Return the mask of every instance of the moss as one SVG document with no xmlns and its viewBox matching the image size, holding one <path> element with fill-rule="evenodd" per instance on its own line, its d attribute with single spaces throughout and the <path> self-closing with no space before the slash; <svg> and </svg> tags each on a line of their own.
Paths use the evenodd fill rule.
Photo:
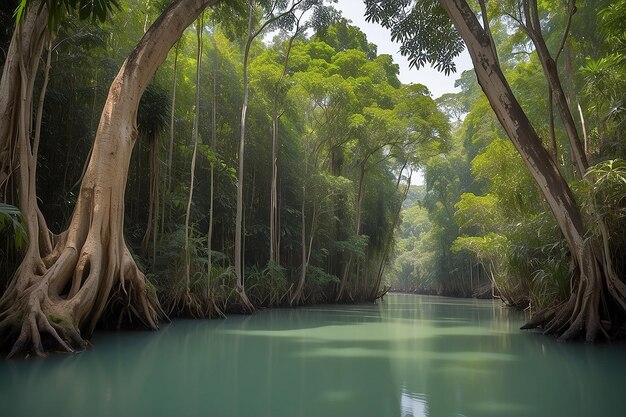
<svg viewBox="0 0 626 417">
<path fill-rule="evenodd" d="M 156 299 L 157 297 L 157 291 L 156 287 L 150 280 L 146 279 L 146 286 L 148 293 Z"/>
<path fill-rule="evenodd" d="M 47 315 L 49 322 L 53 323 L 62 327 L 68 328 L 72 327 L 72 323 L 69 317 L 64 315 L 54 313 L 50 313 Z"/>
<path fill-rule="evenodd" d="M 25 320 L 26 316 L 26 314 L 25 310 L 21 309 L 16 313 L 17 320 L 20 324 L 21 323 Z"/>
</svg>

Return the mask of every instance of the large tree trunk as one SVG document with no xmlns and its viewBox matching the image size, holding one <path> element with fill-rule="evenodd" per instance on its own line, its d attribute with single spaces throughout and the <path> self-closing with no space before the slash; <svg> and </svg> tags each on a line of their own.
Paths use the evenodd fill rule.
<svg viewBox="0 0 626 417">
<path fill-rule="evenodd" d="M 513 94 L 494 55 L 491 41 L 465 0 L 439 0 L 464 40 L 472 59 L 478 81 L 503 128 L 518 151 L 550 207 L 569 247 L 574 268 L 571 282 L 572 292 L 569 301 L 562 306 L 540 314 L 525 327 L 543 327 L 547 333 L 555 334 L 565 341 L 581 337 L 594 342 L 600 333 L 607 334 L 600 321 L 602 313 L 601 299 L 609 300 L 621 308 L 622 314 L 626 308 L 626 285 L 614 274 L 607 251 L 593 239 L 585 239 L 586 231 L 581 212 L 566 181 L 561 175 L 538 135 Z"/>
<path fill-rule="evenodd" d="M 31 256 L 25 259 L 0 302 L 0 333 L 18 336 L 10 355 L 23 351 L 34 350 L 37 355 L 59 347 L 68 351 L 86 346 L 82 335 L 91 333 L 109 303 L 141 321 L 148 328 L 156 329 L 162 313 L 154 289 L 149 285 L 130 254 L 123 237 L 124 195 L 132 149 L 137 137 L 136 115 L 141 95 L 157 69 L 165 59 L 168 51 L 184 30 L 206 7 L 218 0 L 178 0 L 172 4 L 150 28 L 124 63 L 112 84 L 104 107 L 87 171 L 81 185 L 78 201 L 68 229 L 58 240 L 50 254 L 38 265 L 33 265 Z M 54 343 L 47 345 L 48 335 Z"/>
</svg>

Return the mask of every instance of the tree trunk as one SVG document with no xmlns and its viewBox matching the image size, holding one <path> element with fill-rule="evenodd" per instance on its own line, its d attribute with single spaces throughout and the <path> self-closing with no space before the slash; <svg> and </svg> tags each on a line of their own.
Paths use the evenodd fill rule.
<svg viewBox="0 0 626 417">
<path fill-rule="evenodd" d="M 207 297 L 211 299 L 211 287 L 210 282 L 212 272 L 212 247 L 213 237 L 214 215 L 214 199 L 215 177 L 215 158 L 217 154 L 217 102 L 218 60 L 218 54 L 217 43 L 215 39 L 215 32 L 217 27 L 214 20 L 212 37 L 213 43 L 213 58 L 212 79 L 213 77 L 212 100 L 211 127 L 211 148 L 214 154 L 210 164 L 210 184 L 209 207 L 209 221 L 207 235 L 208 278 L 209 282 L 207 286 Z"/>
<path fill-rule="evenodd" d="M 548 86 L 548 113 L 549 131 L 551 147 L 551 152 L 554 163 L 558 166 L 558 145 L 556 135 L 554 119 L 554 112 L 553 97 L 552 88 Z"/>
<path fill-rule="evenodd" d="M 288 10 L 278 15 L 273 15 L 268 19 L 255 32 L 253 26 L 254 4 L 254 0 L 248 0 L 248 37 L 245 47 L 243 63 L 243 101 L 242 105 L 240 129 L 238 176 L 237 189 L 236 219 L 235 230 L 235 273 L 237 278 L 236 289 L 240 297 L 243 309 L 247 311 L 253 311 L 254 307 L 246 295 L 244 287 L 242 257 L 243 189 L 244 155 L 245 147 L 245 133 L 249 91 L 248 80 L 248 66 L 250 49 L 253 41 L 259 35 L 272 23 L 291 13 L 300 4 L 302 0 L 294 0 Z"/>
<path fill-rule="evenodd" d="M 152 242 L 152 263 L 154 266 L 156 259 L 156 243 L 158 235 L 159 225 L 159 217 L 160 199 L 159 195 L 160 175 L 158 155 L 159 143 L 159 134 L 156 132 L 149 137 L 149 155 L 150 159 L 149 168 L 149 189 L 148 212 L 147 226 L 142 241 L 141 247 L 143 255 L 147 254 Z"/>
<path fill-rule="evenodd" d="M 78 199 L 68 230 L 58 239 L 52 252 L 35 266 L 31 255 L 25 259 L 0 302 L 0 333 L 8 333 L 10 339 L 17 335 L 11 354 L 33 350 L 38 354 L 60 347 L 67 351 L 86 346 L 82 335 L 91 333 L 108 305 L 138 319 L 148 328 L 157 329 L 159 318 L 163 316 L 155 291 L 138 268 L 125 243 L 123 235 L 124 195 L 132 149 L 137 137 L 136 115 L 141 95 L 169 50 L 185 29 L 208 5 L 214 4 L 218 0 L 178 0 L 171 5 L 150 28 L 124 63 L 110 88 L 100 121 L 89 166 L 82 182 Z M 42 338 L 42 333 L 51 337 L 53 344 L 48 344 L 49 337 Z"/>
<path fill-rule="evenodd" d="M 306 187 L 303 183 L 302 190 L 301 219 L 301 254 L 302 262 L 299 280 L 296 288 L 289 300 L 290 304 L 299 303 L 301 299 L 305 282 L 308 264 L 306 238 L 306 216 L 305 209 L 306 191 Z"/>
<path fill-rule="evenodd" d="M 253 21 L 254 7 L 253 1 L 249 0 L 248 21 L 248 39 L 245 47 L 243 67 L 243 99 L 240 123 L 240 134 L 238 158 L 238 173 L 235 230 L 235 251 L 234 255 L 235 261 L 236 287 L 237 293 L 239 294 L 242 307 L 245 311 L 253 311 L 254 309 L 245 292 L 243 275 L 242 254 L 242 244 L 243 200 L 243 181 L 245 142 L 245 134 L 249 87 L 248 86 L 248 66 L 250 46 L 255 36 L 252 25 Z"/>
<path fill-rule="evenodd" d="M 0 189 L 3 189 L 3 200 L 7 201 L 10 188 L 10 178 L 18 169 L 19 152 L 18 147 L 20 122 L 23 118 L 26 125 L 30 130 L 32 114 L 34 81 L 37 73 L 47 33 L 47 23 L 48 15 L 46 6 L 38 14 L 39 4 L 33 4 L 28 8 L 22 21 L 16 25 L 7 54 L 0 82 Z M 29 114 L 21 114 L 22 109 Z M 26 83 L 21 82 L 25 76 Z"/>
<path fill-rule="evenodd" d="M 51 60 L 51 42 L 47 28 L 47 13 L 44 7 L 42 14 L 37 14 L 38 4 L 30 7 L 23 22 L 17 25 L 12 41 L 3 76 L 3 88 L 8 90 L 7 96 L 0 97 L 2 113 L 2 144 L 12 151 L 8 158 L 9 166 L 16 165 L 15 169 L 18 173 L 19 205 L 26 226 L 28 241 L 24 262 L 29 264 L 29 268 L 39 270 L 44 268 L 43 259 L 51 252 L 54 238 L 49 231 L 44 218 L 39 209 L 36 194 L 37 161 L 44 102 Z M 44 45 L 48 37 L 48 51 L 42 86 L 38 102 L 33 137 L 33 106 L 35 82 Z M 13 172 L 9 172 L 5 179 L 7 187 Z M 4 83 L 15 80 L 16 85 L 12 86 Z M 39 31 L 34 25 L 44 26 Z M 16 62 L 17 67 L 11 67 L 11 62 Z"/>
<path fill-rule="evenodd" d="M 369 155 L 359 164 L 359 179 L 355 213 L 355 232 L 356 236 L 360 236 L 361 224 L 361 219 L 362 205 L 364 194 L 364 182 L 366 169 L 365 168 Z M 352 252 L 348 258 L 347 262 L 344 267 L 338 292 L 335 301 L 340 301 L 343 297 L 347 282 L 349 277 L 353 259 Z"/>
<path fill-rule="evenodd" d="M 581 127 L 583 132 L 583 149 L 586 157 L 588 158 L 589 156 L 589 147 L 588 136 L 586 128 L 586 124 L 582 108 L 581 107 L 579 102 L 577 106 L 581 123 Z"/>
<path fill-rule="evenodd" d="M 529 35 L 535 46 L 545 76 L 549 84 L 552 94 L 556 101 L 557 107 L 566 132 L 568 137 L 576 170 L 581 177 L 585 174 L 589 165 L 571 112 L 557 71 L 556 63 L 549 51 L 542 35 L 537 5 L 537 0 L 524 0 L 524 12 L 526 20 L 526 28 Z M 574 13 L 575 7 L 572 1 L 568 10 L 570 16 Z M 566 39 L 568 30 L 567 28 L 563 38 Z"/>
<path fill-rule="evenodd" d="M 279 92 L 280 86 L 286 76 L 292 46 L 295 39 L 299 32 L 301 15 L 296 21 L 296 29 L 289 39 L 287 47 L 285 60 L 283 64 L 283 68 L 280 76 L 274 87 L 273 111 L 272 116 L 272 153 L 271 166 L 272 170 L 270 204 L 270 261 L 280 265 L 280 251 L 279 238 L 280 234 L 277 185 L 278 179 L 278 134 L 280 115 L 279 109 L 280 105 L 279 100 Z"/>
<path fill-rule="evenodd" d="M 178 62 L 180 43 L 180 39 L 176 44 L 173 70 L 172 91 L 172 96 L 170 112 L 169 136 L 167 154 L 167 169 L 166 178 L 164 186 L 166 198 L 163 197 L 161 209 L 162 213 L 161 222 L 161 230 L 165 230 L 166 208 L 166 200 L 171 200 L 171 191 L 173 172 L 172 174 L 173 153 L 175 130 L 175 121 L 176 99 L 177 84 Z M 169 203 L 168 217 L 171 217 L 171 202 Z"/>
<path fill-rule="evenodd" d="M 525 328 L 542 326 L 547 333 L 554 334 L 565 340 L 583 337 L 588 341 L 594 341 L 600 333 L 607 334 L 600 323 L 601 299 L 611 297 L 613 302 L 620 306 L 623 312 L 626 308 L 626 285 L 616 277 L 610 264 L 605 261 L 607 255 L 594 239 L 585 239 L 586 232 L 581 213 L 565 180 L 561 175 L 532 125 L 513 94 L 494 55 L 490 40 L 465 0 L 439 0 L 467 45 L 479 83 L 503 128 L 518 151 L 545 198 L 569 247 L 574 268 L 571 283 L 572 292 L 569 301 L 562 306 L 539 314 Z M 605 286 L 609 291 L 606 295 Z"/>
<path fill-rule="evenodd" d="M 402 206 L 407 197 L 410 190 L 411 182 L 413 171 L 411 170 L 401 199 L 393 220 L 390 236 L 385 244 L 379 265 L 377 274 L 376 283 L 371 290 L 370 297 L 372 300 L 376 300 L 386 293 L 386 291 L 380 292 L 379 290 L 384 272 L 386 261 L 394 239 L 395 230 L 401 218 Z M 398 177 L 396 189 L 399 190 L 402 174 L 408 163 L 405 162 L 400 171 Z"/>
<path fill-rule="evenodd" d="M 176 102 L 177 80 L 178 61 L 179 53 L 180 41 L 176 43 L 175 51 L 174 66 L 173 70 L 172 93 L 171 111 L 170 120 L 170 132 L 167 163 L 167 188 L 168 194 L 171 193 L 172 173 L 173 149 L 175 130 L 175 114 Z"/>
<path fill-rule="evenodd" d="M 197 45 L 196 68 L 196 84 L 194 114 L 192 134 L 193 136 L 193 149 L 190 173 L 189 191 L 185 217 L 185 265 L 184 286 L 181 293 L 179 293 L 176 302 L 179 308 L 179 311 L 189 313 L 193 316 L 198 316 L 202 315 L 199 305 L 190 292 L 191 276 L 191 254 L 193 250 L 190 245 L 190 238 L 189 240 L 191 209 L 193 199 L 195 180 L 195 173 L 199 135 L 200 99 L 201 68 L 203 52 L 203 27 L 204 23 L 203 14 L 196 23 Z"/>
<path fill-rule="evenodd" d="M 303 198 L 301 208 L 301 216 L 302 214 L 301 227 L 302 231 L 301 238 L 301 249 L 302 265 L 297 286 L 289 301 L 291 305 L 302 303 L 304 296 L 304 290 L 308 266 L 310 263 L 310 259 L 312 254 L 313 244 L 316 228 L 317 228 L 318 212 L 317 206 L 314 203 L 313 211 L 311 217 L 311 224 L 310 226 L 308 248 L 306 241 L 306 219 L 305 212 L 306 190 L 306 185 L 303 184 Z"/>
<path fill-rule="evenodd" d="M 271 181 L 270 204 L 270 261 L 279 264 L 278 253 L 278 232 L 277 228 L 278 220 L 278 208 L 277 178 L 278 174 L 277 157 L 278 125 L 279 125 L 278 92 L 278 82 L 274 94 L 272 126 L 272 149 L 271 168 L 272 174 Z"/>
</svg>

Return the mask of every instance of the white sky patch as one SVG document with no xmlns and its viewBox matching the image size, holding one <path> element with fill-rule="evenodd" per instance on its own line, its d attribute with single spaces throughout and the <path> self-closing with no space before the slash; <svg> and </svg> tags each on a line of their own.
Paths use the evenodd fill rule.
<svg viewBox="0 0 626 417">
<path fill-rule="evenodd" d="M 408 60 L 399 53 L 400 45 L 391 41 L 391 36 L 388 30 L 377 24 L 366 22 L 364 17 L 365 11 L 365 6 L 362 0 L 340 0 L 333 6 L 341 11 L 345 18 L 351 20 L 353 25 L 357 26 L 367 35 L 368 41 L 378 46 L 378 54 L 388 54 L 393 56 L 394 62 L 400 66 L 399 80 L 404 84 L 419 83 L 426 85 L 429 89 L 433 98 L 437 98 L 445 93 L 458 92 L 459 90 L 454 87 L 455 80 L 460 76 L 461 72 L 472 68 L 471 60 L 466 50 L 455 60 L 457 71 L 448 76 L 429 67 L 424 67 L 417 70 L 413 68 L 409 69 Z"/>
</svg>

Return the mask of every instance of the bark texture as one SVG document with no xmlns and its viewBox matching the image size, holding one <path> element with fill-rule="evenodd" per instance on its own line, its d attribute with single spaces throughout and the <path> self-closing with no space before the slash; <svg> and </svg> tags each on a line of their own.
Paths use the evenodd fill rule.
<svg viewBox="0 0 626 417">
<path fill-rule="evenodd" d="M 137 266 L 125 243 L 123 235 L 124 195 L 132 149 L 137 138 L 136 116 L 141 95 L 157 69 L 165 59 L 169 50 L 189 24 L 208 6 L 214 4 L 218 0 L 178 0 L 171 5 L 150 28 L 124 63 L 110 88 L 100 121 L 91 157 L 80 190 L 78 201 L 68 230 L 52 241 L 54 248 L 38 262 L 31 254 L 35 250 L 29 247 L 29 252 L 0 302 L 0 332 L 14 344 L 10 354 L 33 351 L 40 355 L 50 350 L 72 351 L 86 347 L 85 336 L 91 333 L 107 307 L 115 309 L 123 317 L 139 321 L 148 328 L 156 329 L 160 318 L 164 316 L 153 289 Z"/>
<path fill-rule="evenodd" d="M 36 4 L 28 8 L 21 23 L 16 26 L 9 47 L 0 82 L 0 188 L 4 200 L 7 200 L 10 188 L 10 178 L 17 172 L 19 165 L 19 150 L 18 142 L 20 134 L 20 123 L 24 123 L 26 128 L 30 130 L 33 106 L 33 94 L 34 84 L 47 34 L 47 8 L 43 8 L 41 13 L 37 13 L 40 5 Z"/>
<path fill-rule="evenodd" d="M 235 246 L 234 263 L 236 278 L 236 290 L 240 298 L 242 311 L 250 312 L 254 312 L 254 307 L 247 296 L 244 285 L 244 276 L 242 255 L 243 213 L 243 180 L 245 149 L 245 134 L 249 92 L 248 81 L 248 63 L 251 44 L 260 31 L 253 32 L 254 1 L 248 0 L 248 37 L 245 48 L 243 66 L 243 99 L 240 122 L 240 134 L 238 152 L 238 172 L 236 210 L 235 237 Z"/>
</svg>

